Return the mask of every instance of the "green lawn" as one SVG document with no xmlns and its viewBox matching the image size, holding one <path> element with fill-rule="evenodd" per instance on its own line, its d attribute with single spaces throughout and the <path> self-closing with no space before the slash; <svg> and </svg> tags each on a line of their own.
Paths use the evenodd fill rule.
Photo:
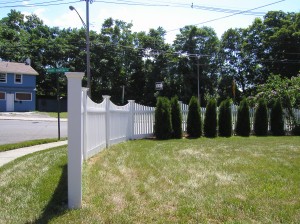
<svg viewBox="0 0 300 224">
<path fill-rule="evenodd" d="M 8 151 L 11 150 L 21 148 L 33 146 L 43 144 L 54 142 L 56 142 L 58 141 L 56 137 L 55 139 L 40 139 L 27 141 L 15 143 L 0 145 L 0 152 Z M 67 138 L 64 138 L 60 140 L 64 140 Z"/>
<path fill-rule="evenodd" d="M 38 112 L 38 113 L 47 115 L 54 118 L 58 118 L 58 113 L 56 112 Z M 60 118 L 68 118 L 68 113 L 66 112 L 60 112 Z"/>
<path fill-rule="evenodd" d="M 48 222 L 53 223 L 231 223 L 300 223 L 300 137 L 253 137 L 247 138 L 233 137 L 212 139 L 206 138 L 161 141 L 151 140 L 142 140 L 132 141 L 116 145 L 88 160 L 84 165 L 83 188 L 83 208 L 79 210 L 66 210 L 66 149 L 63 147 L 35 154 L 19 160 L 0 169 L 0 194 L 0 223 Z"/>
</svg>

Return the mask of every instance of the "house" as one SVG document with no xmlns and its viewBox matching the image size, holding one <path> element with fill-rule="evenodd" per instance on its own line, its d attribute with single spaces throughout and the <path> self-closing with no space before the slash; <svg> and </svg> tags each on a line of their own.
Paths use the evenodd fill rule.
<svg viewBox="0 0 300 224">
<path fill-rule="evenodd" d="M 21 112 L 30 111 L 34 111 L 36 103 L 36 78 L 38 74 L 30 65 L 30 63 L 0 62 L 0 112 L 11 111 Z"/>
</svg>

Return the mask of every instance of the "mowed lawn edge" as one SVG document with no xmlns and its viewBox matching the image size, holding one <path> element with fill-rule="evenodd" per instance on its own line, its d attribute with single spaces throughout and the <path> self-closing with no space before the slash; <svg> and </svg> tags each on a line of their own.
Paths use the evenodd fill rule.
<svg viewBox="0 0 300 224">
<path fill-rule="evenodd" d="M 296 137 L 254 137 L 247 138 L 236 137 L 228 138 L 207 138 L 160 141 L 154 140 L 137 140 L 115 145 L 84 162 L 83 187 L 83 206 L 81 210 L 66 210 L 66 204 L 53 206 L 57 209 L 48 210 L 49 214 L 37 214 L 29 220 L 36 220 L 40 217 L 51 217 L 46 220 L 52 223 L 159 223 L 222 223 L 226 222 L 267 223 L 297 223 L 300 219 L 300 179 L 299 175 L 300 165 L 300 138 Z M 12 218 L 9 223 L 14 223 Z M 19 192 L 16 186 L 15 192 Z"/>
</svg>

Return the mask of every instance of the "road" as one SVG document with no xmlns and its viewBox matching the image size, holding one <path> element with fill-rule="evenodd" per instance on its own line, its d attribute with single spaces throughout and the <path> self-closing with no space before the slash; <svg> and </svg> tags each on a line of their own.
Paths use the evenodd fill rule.
<svg viewBox="0 0 300 224">
<path fill-rule="evenodd" d="M 31 140 L 35 139 L 56 138 L 58 137 L 58 126 L 57 121 L 43 121 L 35 120 L 37 121 L 15 120 L 0 120 L 0 145 L 4 144 L 15 143 L 23 141 Z M 67 121 L 60 121 L 61 131 L 61 137 L 67 137 Z"/>
</svg>

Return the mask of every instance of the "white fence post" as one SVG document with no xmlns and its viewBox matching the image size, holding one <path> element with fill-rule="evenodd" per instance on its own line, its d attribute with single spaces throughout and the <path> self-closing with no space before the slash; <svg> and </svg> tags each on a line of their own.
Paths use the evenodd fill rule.
<svg viewBox="0 0 300 224">
<path fill-rule="evenodd" d="M 104 98 L 105 102 L 105 121 L 106 131 L 105 129 L 106 135 L 106 147 L 107 149 L 110 144 L 110 97 L 112 96 L 105 95 L 101 96 Z"/>
<path fill-rule="evenodd" d="M 71 209 L 76 209 L 81 208 L 82 196 L 82 151 L 83 147 L 82 136 L 82 118 L 81 114 L 82 106 L 82 86 L 81 84 L 84 73 L 74 72 L 67 72 L 66 74 L 68 81 L 68 207 Z"/>
<path fill-rule="evenodd" d="M 129 104 L 129 115 L 128 128 L 128 132 L 127 139 L 131 140 L 134 139 L 134 121 L 135 123 L 134 118 L 134 108 L 135 100 L 128 100 Z"/>
</svg>

